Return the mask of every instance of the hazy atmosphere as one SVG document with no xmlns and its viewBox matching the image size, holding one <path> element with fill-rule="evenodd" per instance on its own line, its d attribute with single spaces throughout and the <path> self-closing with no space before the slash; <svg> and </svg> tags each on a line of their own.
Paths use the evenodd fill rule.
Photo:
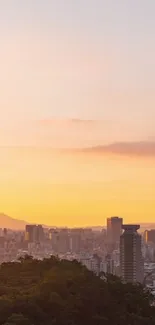
<svg viewBox="0 0 155 325">
<path fill-rule="evenodd" d="M 155 5 L 154 0 L 121 0 L 113 1 L 95 0 L 56 1 L 50 0 L 39 1 L 0 0 L 0 32 L 1 40 L 0 63 L 1 68 L 0 81 L 1 92 L 0 101 L 0 183 L 1 211 L 15 218 L 52 225 L 84 226 L 97 224 L 104 225 L 107 215 L 123 215 L 126 222 L 153 222 L 155 205 L 155 130 L 154 126 L 155 114 L 155 39 L 154 35 L 155 25 L 154 15 Z"/>
<path fill-rule="evenodd" d="M 1 42 L 0 57 L 0 152 L 0 325 L 155 325 L 155 0 L 0 0 L 0 38 Z"/>
</svg>

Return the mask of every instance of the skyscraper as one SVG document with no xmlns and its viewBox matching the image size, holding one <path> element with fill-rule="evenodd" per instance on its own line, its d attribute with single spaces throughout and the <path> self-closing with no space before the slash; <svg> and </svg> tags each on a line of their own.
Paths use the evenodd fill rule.
<svg viewBox="0 0 155 325">
<path fill-rule="evenodd" d="M 40 243 L 38 242 L 43 242 L 44 238 L 44 231 L 42 225 L 26 225 L 25 232 L 25 237 L 26 241 L 31 242 L 35 242 Z"/>
<path fill-rule="evenodd" d="M 144 241 L 147 243 L 151 243 L 155 244 L 155 229 L 150 229 L 152 230 L 145 230 L 144 235 Z"/>
<path fill-rule="evenodd" d="M 34 240 L 34 236 L 36 228 L 36 225 L 26 225 L 25 230 L 25 240 L 29 242 L 33 242 Z"/>
<path fill-rule="evenodd" d="M 76 229 L 71 229 L 70 234 L 70 248 L 71 252 L 78 253 L 81 251 L 82 247 L 82 243 L 83 229 L 81 228 L 74 228 Z"/>
<path fill-rule="evenodd" d="M 142 283 L 143 281 L 143 271 L 144 273 L 143 266 L 143 260 L 141 246 L 141 235 L 136 231 L 141 227 L 138 225 L 123 225 L 122 227 L 124 231 L 120 238 L 120 260 L 121 276 L 124 281 L 133 283 L 137 282 Z"/>
<path fill-rule="evenodd" d="M 109 244 L 118 244 L 120 240 L 120 237 L 122 233 L 122 227 L 123 219 L 119 217 L 112 217 L 107 219 L 107 240 Z"/>
</svg>

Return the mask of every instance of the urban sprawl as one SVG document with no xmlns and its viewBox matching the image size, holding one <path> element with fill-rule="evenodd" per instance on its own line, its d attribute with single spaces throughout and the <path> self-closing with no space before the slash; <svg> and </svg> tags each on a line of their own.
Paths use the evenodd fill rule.
<svg viewBox="0 0 155 325">
<path fill-rule="evenodd" d="M 123 218 L 115 217 L 107 218 L 107 227 L 100 230 L 96 230 L 89 228 L 53 228 L 51 229 L 45 228 L 41 225 L 27 225 L 24 231 L 14 231 L 10 229 L 0 229 L 0 263 L 17 261 L 22 257 L 29 255 L 36 259 L 40 259 L 47 258 L 53 255 L 57 256 L 61 259 L 76 260 L 98 275 L 107 273 L 122 277 L 123 281 L 132 283 L 139 282 L 150 288 L 153 294 L 155 294 L 155 229 L 147 230 L 140 234 L 138 231 L 140 225 L 123 225 Z"/>
</svg>

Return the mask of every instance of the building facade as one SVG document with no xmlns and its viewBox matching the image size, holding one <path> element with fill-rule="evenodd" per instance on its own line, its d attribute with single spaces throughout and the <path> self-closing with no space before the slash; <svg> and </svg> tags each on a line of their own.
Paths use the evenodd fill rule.
<svg viewBox="0 0 155 325">
<path fill-rule="evenodd" d="M 30 243 L 39 243 L 44 241 L 44 230 L 42 226 L 43 225 L 26 225 L 25 232 L 25 240 L 29 242 Z"/>
<path fill-rule="evenodd" d="M 110 244 L 115 245 L 119 244 L 121 233 L 122 235 L 122 229 L 123 219 L 119 217 L 112 217 L 107 219 L 107 242 Z"/>
<path fill-rule="evenodd" d="M 120 238 L 120 267 L 121 275 L 122 279 L 126 282 L 136 283 L 137 282 L 141 283 L 143 282 L 144 272 L 144 266 L 142 254 L 141 239 L 141 235 L 136 231 L 141 227 L 138 225 L 123 225 L 122 227 L 124 231 Z"/>
<path fill-rule="evenodd" d="M 144 235 L 144 239 L 145 243 L 151 243 L 155 244 L 155 229 L 150 229 L 152 230 L 145 230 Z"/>
</svg>

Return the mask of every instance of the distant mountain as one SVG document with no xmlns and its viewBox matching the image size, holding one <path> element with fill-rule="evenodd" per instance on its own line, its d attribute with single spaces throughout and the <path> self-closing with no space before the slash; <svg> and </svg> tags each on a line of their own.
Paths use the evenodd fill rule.
<svg viewBox="0 0 155 325">
<path fill-rule="evenodd" d="M 6 228 L 14 230 L 24 230 L 26 225 L 29 223 L 23 220 L 20 220 L 12 218 L 8 216 L 3 213 L 0 213 L 0 228 Z M 141 223 L 141 227 L 140 230 L 142 233 L 145 229 L 149 230 L 150 229 L 155 229 L 155 223 Z M 99 231 L 104 228 L 107 228 L 103 226 L 92 226 L 88 228 L 92 228 L 94 230 Z M 51 226 L 43 225 L 44 228 L 58 228 L 55 226 Z"/>
<path fill-rule="evenodd" d="M 0 228 L 6 228 L 16 230 L 22 230 L 24 229 L 26 224 L 28 224 L 25 221 L 14 219 L 2 213 L 0 213 Z"/>
</svg>

